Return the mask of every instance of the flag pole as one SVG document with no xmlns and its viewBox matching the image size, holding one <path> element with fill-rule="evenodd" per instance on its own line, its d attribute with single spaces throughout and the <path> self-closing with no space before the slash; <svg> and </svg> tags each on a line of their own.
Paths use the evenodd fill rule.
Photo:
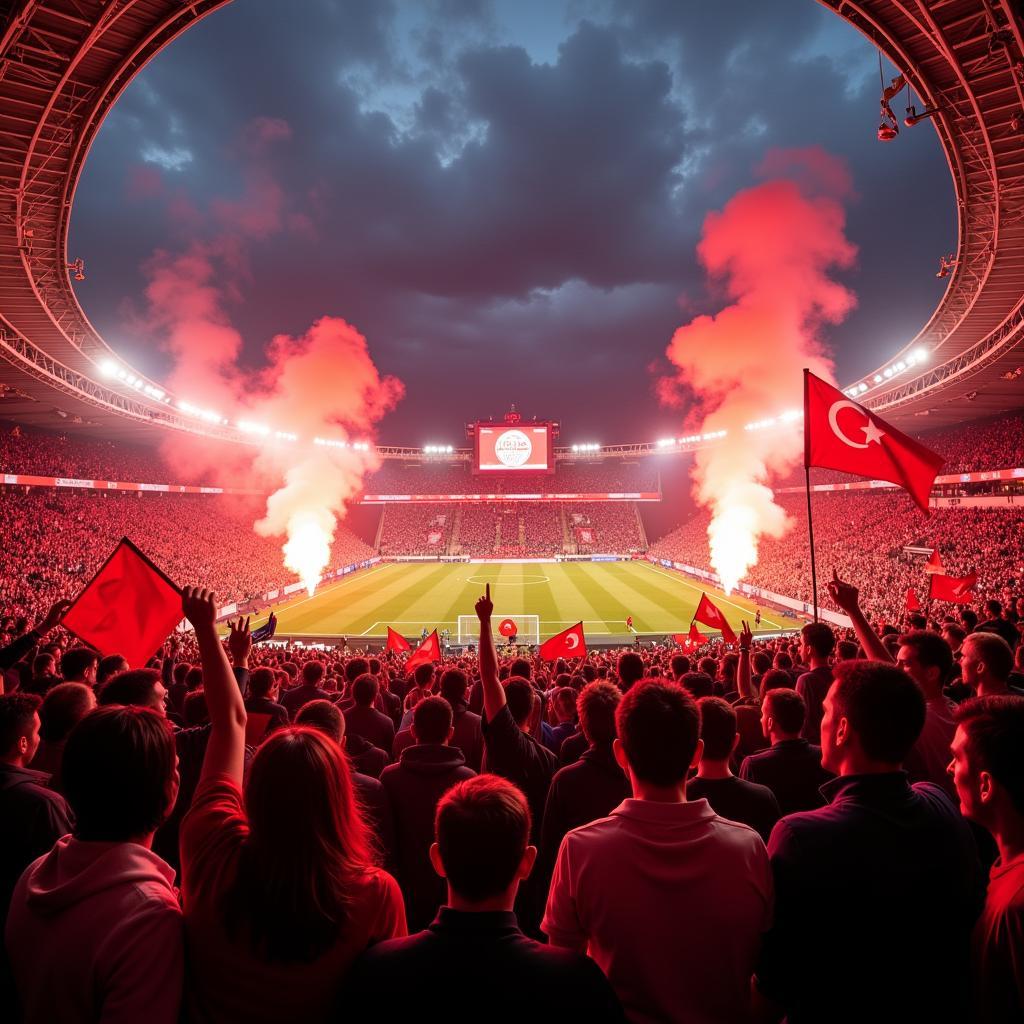
<svg viewBox="0 0 1024 1024">
<path fill-rule="evenodd" d="M 805 487 L 811 566 L 813 606 L 814 622 L 819 622 L 817 577 L 812 512 L 811 491 L 809 471 L 810 465 L 810 427 L 809 404 L 809 370 L 804 367 L 804 391 Z"/>
</svg>

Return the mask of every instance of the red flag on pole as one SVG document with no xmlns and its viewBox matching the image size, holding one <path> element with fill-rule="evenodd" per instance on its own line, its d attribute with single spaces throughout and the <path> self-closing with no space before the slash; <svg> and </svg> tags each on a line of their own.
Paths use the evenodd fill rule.
<svg viewBox="0 0 1024 1024">
<path fill-rule="evenodd" d="M 688 636 L 695 649 L 696 648 L 704 644 L 706 639 L 700 632 L 696 624 L 695 620 L 691 625 Z"/>
<path fill-rule="evenodd" d="M 907 435 L 900 432 L 866 408 L 851 400 L 841 391 L 805 370 L 805 466 L 820 467 L 894 483 L 906 490 L 925 514 L 929 513 L 928 500 L 936 476 L 944 461 L 941 457 Z"/>
<path fill-rule="evenodd" d="M 735 633 L 726 620 L 723 614 L 710 600 L 703 592 L 693 619 L 721 631 L 724 640 L 730 643 L 735 643 L 737 638 Z"/>
<path fill-rule="evenodd" d="M 406 638 L 389 626 L 387 628 L 387 638 L 386 651 L 407 652 L 411 650 L 411 646 L 409 642 Z"/>
<path fill-rule="evenodd" d="M 183 617 L 180 592 L 177 586 L 128 539 L 123 538 L 108 559 L 79 595 L 62 620 L 62 625 L 80 639 L 104 655 L 122 654 L 131 669 L 143 668 Z"/>
<path fill-rule="evenodd" d="M 440 661 L 441 655 L 439 642 L 436 627 L 433 632 L 421 643 L 408 659 L 405 666 L 407 670 L 414 668 L 421 664 Z"/>
<path fill-rule="evenodd" d="M 966 604 L 971 603 L 974 588 L 977 582 L 977 573 L 973 572 L 962 578 L 958 578 L 936 573 L 931 575 L 929 599 Z"/>
<path fill-rule="evenodd" d="M 562 658 L 574 658 L 584 656 L 586 652 L 586 646 L 583 623 L 579 623 L 551 637 L 540 646 L 538 653 L 543 660 L 552 661 Z"/>
<path fill-rule="evenodd" d="M 934 548 L 924 567 L 925 573 L 943 573 L 944 569 L 938 549 Z"/>
<path fill-rule="evenodd" d="M 907 612 L 919 611 L 921 609 L 921 605 L 917 596 L 915 589 L 912 587 L 907 589 L 905 607 Z"/>
</svg>

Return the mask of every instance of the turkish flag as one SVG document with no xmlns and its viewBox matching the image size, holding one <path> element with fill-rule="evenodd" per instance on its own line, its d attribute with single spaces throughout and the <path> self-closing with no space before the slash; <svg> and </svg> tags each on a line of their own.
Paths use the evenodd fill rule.
<svg viewBox="0 0 1024 1024">
<path fill-rule="evenodd" d="M 123 538 L 108 559 L 79 595 L 60 623 L 80 639 L 103 655 L 122 654 L 131 669 L 143 668 L 183 618 L 180 589 L 128 539 Z"/>
<path fill-rule="evenodd" d="M 965 604 L 971 603 L 974 588 L 977 582 L 977 573 L 973 572 L 962 578 L 958 578 L 936 573 L 930 576 L 930 599 Z"/>
<path fill-rule="evenodd" d="M 907 589 L 905 604 L 906 612 L 912 612 L 920 610 L 921 606 L 915 590 L 912 587 Z"/>
<path fill-rule="evenodd" d="M 805 466 L 827 468 L 896 484 L 906 490 L 925 514 L 929 514 L 928 501 L 935 478 L 944 461 L 941 457 L 852 400 L 839 390 L 805 370 Z"/>
<path fill-rule="evenodd" d="M 414 668 L 421 664 L 440 661 L 441 655 L 439 642 L 436 627 L 433 632 L 424 640 L 408 659 L 405 666 L 407 670 Z"/>
<path fill-rule="evenodd" d="M 586 646 L 583 623 L 579 623 L 551 637 L 542 644 L 539 649 L 539 654 L 542 659 L 552 661 L 562 658 L 569 659 L 584 656 L 586 652 Z"/>
<path fill-rule="evenodd" d="M 388 625 L 387 630 L 387 638 L 386 651 L 407 652 L 411 650 L 411 646 L 407 639 Z"/>
<path fill-rule="evenodd" d="M 700 632 L 694 620 L 691 625 L 688 635 L 691 643 L 695 648 L 704 644 L 706 639 Z"/>
<path fill-rule="evenodd" d="M 944 573 L 944 568 L 937 547 L 932 552 L 924 567 L 925 573 Z"/>
<path fill-rule="evenodd" d="M 702 593 L 701 599 L 693 619 L 721 631 L 724 641 L 735 644 L 737 638 L 735 633 L 726 620 L 723 614 L 710 600 L 706 594 Z"/>
</svg>

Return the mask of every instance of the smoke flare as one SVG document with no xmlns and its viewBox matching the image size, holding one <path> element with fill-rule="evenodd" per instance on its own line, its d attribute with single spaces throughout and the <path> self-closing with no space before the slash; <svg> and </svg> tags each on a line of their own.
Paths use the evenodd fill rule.
<svg viewBox="0 0 1024 1024">
<path fill-rule="evenodd" d="M 841 200 L 851 196 L 851 181 L 843 163 L 818 148 L 770 151 L 758 171 L 770 180 L 736 194 L 721 210 L 706 217 L 697 253 L 712 282 L 721 282 L 731 303 L 713 315 L 701 315 L 676 330 L 666 352 L 677 373 L 659 381 L 659 392 L 664 402 L 677 405 L 689 400 L 701 433 L 726 431 L 724 438 L 697 451 L 693 472 L 695 498 L 713 514 L 708 530 L 711 562 L 729 593 L 757 561 L 760 536 L 781 536 L 789 526 L 784 510 L 775 503 L 769 480 L 790 471 L 799 459 L 802 441 L 799 425 L 803 367 L 831 381 L 831 364 L 817 335 L 822 325 L 839 323 L 856 304 L 854 294 L 828 277 L 829 270 L 852 266 L 857 250 L 845 237 L 845 215 Z M 746 429 L 749 424 L 767 419 L 775 421 L 763 429 Z"/>
</svg>

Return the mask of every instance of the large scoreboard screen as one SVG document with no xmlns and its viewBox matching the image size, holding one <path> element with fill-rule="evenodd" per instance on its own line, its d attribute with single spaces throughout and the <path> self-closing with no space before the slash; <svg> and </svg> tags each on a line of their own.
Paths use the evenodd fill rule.
<svg viewBox="0 0 1024 1024">
<path fill-rule="evenodd" d="M 476 473 L 554 472 L 554 464 L 552 444 L 552 425 L 548 423 L 537 423 L 502 425 L 477 423 L 475 431 L 476 445 L 476 458 L 474 468 Z"/>
</svg>

